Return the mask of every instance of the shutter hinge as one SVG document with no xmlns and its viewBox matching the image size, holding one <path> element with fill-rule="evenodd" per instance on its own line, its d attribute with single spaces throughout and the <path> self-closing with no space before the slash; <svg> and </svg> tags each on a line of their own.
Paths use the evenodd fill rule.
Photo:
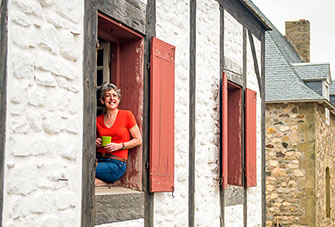
<svg viewBox="0 0 335 227">
<path fill-rule="evenodd" d="M 149 61 L 147 64 L 147 69 L 150 69 L 151 66 Z"/>
<path fill-rule="evenodd" d="M 149 162 L 147 161 L 145 165 L 146 169 L 149 169 Z"/>
</svg>

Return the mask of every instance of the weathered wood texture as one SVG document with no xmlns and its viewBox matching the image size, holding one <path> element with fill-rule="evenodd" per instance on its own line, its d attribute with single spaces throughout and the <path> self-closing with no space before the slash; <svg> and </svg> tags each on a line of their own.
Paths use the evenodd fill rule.
<svg viewBox="0 0 335 227">
<path fill-rule="evenodd" d="M 220 11 L 220 76 L 219 74 L 220 82 L 220 88 L 222 87 L 222 76 L 224 69 L 224 10 L 221 6 L 219 7 Z M 221 184 L 220 187 L 220 215 L 220 226 L 224 226 L 224 210 L 225 196 L 225 192 Z M 222 129 L 220 126 L 220 159 L 219 157 L 220 163 L 220 178 L 221 180 L 223 176 L 222 171 L 223 171 L 222 164 L 222 154 L 223 156 L 222 150 L 223 146 L 222 139 Z M 222 104 L 220 100 L 220 115 L 221 117 L 222 115 Z M 220 89 L 220 99 L 221 101 L 222 99 L 222 89 Z M 220 119 L 219 125 L 222 125 L 222 120 L 220 116 Z"/>
<path fill-rule="evenodd" d="M 190 0 L 190 64 L 189 87 L 189 209 L 188 211 L 189 227 L 195 227 L 195 136 L 196 132 L 195 123 L 195 111 L 196 81 L 196 15 L 197 7 L 196 0 Z"/>
<path fill-rule="evenodd" d="M 265 30 L 266 28 L 261 22 L 248 7 L 239 0 L 216 0 L 222 7 L 238 21 L 255 35 L 259 40 L 261 39 L 261 35 Z"/>
<path fill-rule="evenodd" d="M 1 200 L 0 207 L 0 227 L 2 226 L 3 195 L 4 169 L 5 142 L 6 130 L 5 126 L 6 124 L 6 112 L 7 106 L 6 108 L 7 86 L 7 66 L 6 68 L 7 62 L 7 0 L 1 0 L 0 9 L 0 55 L 0 73 L 1 71 L 0 80 L 0 132 L 1 130 L 0 137 L 0 202 Z"/>
<path fill-rule="evenodd" d="M 143 151 L 143 186 L 143 190 L 145 194 L 144 213 L 144 225 L 147 227 L 153 227 L 153 210 L 154 194 L 149 192 L 149 172 L 148 168 L 149 158 L 149 150 L 150 136 L 149 129 L 150 115 L 149 117 L 150 109 L 150 105 L 149 101 L 150 97 L 150 67 L 146 67 L 149 65 L 150 47 L 151 38 L 156 35 L 156 0 L 148 0 L 146 8 L 146 31 L 144 51 L 144 84 L 143 117 L 143 145 L 142 143 Z"/>
<path fill-rule="evenodd" d="M 242 110 L 242 136 L 243 140 L 242 147 L 242 161 L 244 169 L 242 173 L 243 177 L 243 186 L 244 186 L 246 181 L 245 172 L 245 146 L 246 148 L 245 139 L 245 107 L 245 90 L 247 82 L 247 76 L 246 78 L 247 72 L 247 30 L 244 26 L 243 29 L 243 89 L 244 87 L 242 94 L 242 103 L 244 104 Z M 247 226 L 247 220 L 248 211 L 247 213 L 248 207 L 248 199 L 247 201 L 248 196 L 246 195 L 248 195 L 246 187 L 244 187 L 242 192 L 243 196 L 243 208 L 244 222 L 244 226 Z"/>
<path fill-rule="evenodd" d="M 96 225 L 108 223 L 118 222 L 136 219 L 144 218 L 144 193 L 132 193 L 128 194 L 116 194 L 96 195 L 96 210 L 95 223 Z"/>
<path fill-rule="evenodd" d="M 257 59 L 256 51 L 255 49 L 254 40 L 251 32 L 249 31 L 248 30 L 248 35 L 251 49 L 254 65 L 255 75 L 256 73 L 259 89 L 260 95 L 262 98 L 262 91 L 261 89 L 262 85 L 261 81 L 261 77 L 258 65 L 258 61 L 260 61 L 260 59 Z"/>
<path fill-rule="evenodd" d="M 97 7 L 99 11 L 126 25 L 135 30 L 145 35 L 146 23 L 146 5 L 143 3 L 137 0 L 97 0 Z"/>
<path fill-rule="evenodd" d="M 261 177 L 262 205 L 262 227 L 266 227 L 266 178 L 265 180 L 266 174 L 265 176 L 266 167 L 265 163 L 266 163 L 265 142 L 265 126 L 266 128 L 265 121 L 265 33 L 263 33 L 261 39 L 261 85 L 262 83 L 261 89 L 263 96 L 262 94 L 261 101 L 261 133 L 262 131 L 261 138 L 261 145 L 262 149 L 261 154 L 261 164 L 262 162 L 261 171 Z"/>
<path fill-rule="evenodd" d="M 83 114 L 83 145 L 82 168 L 82 196 L 81 219 L 81 227 L 95 226 L 94 215 L 94 199 L 95 192 L 94 183 L 95 177 L 94 173 L 95 155 L 95 138 L 96 128 L 95 124 L 96 114 L 96 83 L 95 79 L 96 61 L 96 51 L 97 29 L 97 12 L 95 2 L 94 0 L 85 0 L 84 17 L 84 46 L 83 69 L 83 93 L 84 97 Z"/>
</svg>

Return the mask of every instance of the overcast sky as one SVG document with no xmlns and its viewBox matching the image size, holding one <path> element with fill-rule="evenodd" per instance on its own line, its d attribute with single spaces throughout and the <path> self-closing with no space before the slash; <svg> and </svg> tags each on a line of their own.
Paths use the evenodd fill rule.
<svg viewBox="0 0 335 227">
<path fill-rule="evenodd" d="M 335 0 L 252 0 L 257 6 L 276 27 L 285 36 L 285 21 L 295 21 L 301 19 L 309 20 L 311 28 L 311 62 L 329 62 L 331 65 L 331 71 L 332 79 L 335 80 L 335 4 Z"/>
</svg>

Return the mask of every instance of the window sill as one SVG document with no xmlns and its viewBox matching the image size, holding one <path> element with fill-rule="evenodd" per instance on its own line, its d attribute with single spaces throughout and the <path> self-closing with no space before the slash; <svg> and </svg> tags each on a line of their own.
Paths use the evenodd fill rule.
<svg viewBox="0 0 335 227">
<path fill-rule="evenodd" d="M 96 207 L 95 224 L 97 225 L 101 224 L 117 222 L 137 219 L 144 218 L 144 193 L 134 190 L 120 186 L 114 186 L 110 187 L 106 186 L 104 187 L 96 187 L 95 190 Z"/>
</svg>

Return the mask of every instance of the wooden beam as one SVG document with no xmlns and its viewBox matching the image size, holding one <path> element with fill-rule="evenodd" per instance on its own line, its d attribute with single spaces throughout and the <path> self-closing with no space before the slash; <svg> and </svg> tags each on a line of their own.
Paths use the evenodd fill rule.
<svg viewBox="0 0 335 227">
<path fill-rule="evenodd" d="M 220 5 L 220 58 L 220 76 L 219 74 L 220 82 L 220 111 L 219 116 L 222 116 L 222 105 L 223 107 L 222 100 L 222 77 L 224 70 L 225 66 L 224 65 L 224 10 Z M 225 217 L 224 213 L 225 209 L 225 201 L 224 190 L 221 184 L 222 184 L 223 180 L 220 180 L 220 188 L 219 186 L 220 194 L 220 226 L 223 227 L 224 225 L 224 221 Z M 220 163 L 220 179 L 223 179 L 223 173 L 222 175 L 223 169 L 223 165 L 222 161 L 223 159 L 223 147 L 222 138 L 223 136 L 222 127 L 220 127 L 220 159 L 219 157 Z M 222 117 L 220 117 L 220 120 L 219 125 L 222 125 Z"/>
<path fill-rule="evenodd" d="M 107 15 L 139 32 L 143 35 L 146 29 L 146 8 L 145 4 L 139 1 L 135 0 L 126 0 L 122 1 L 108 0 L 97 0 L 97 7 L 99 11 Z"/>
<path fill-rule="evenodd" d="M 266 173 L 266 161 L 265 140 L 265 129 L 266 125 L 265 120 L 265 106 L 266 108 L 265 99 L 265 95 L 261 96 L 261 133 L 262 131 L 261 138 L 261 148 L 262 146 L 261 155 L 261 181 L 262 203 L 262 227 L 266 227 Z M 265 94 L 265 33 L 263 33 L 261 39 L 261 88 L 262 94 Z"/>
<path fill-rule="evenodd" d="M 81 227 L 95 226 L 95 219 L 94 215 L 95 205 L 95 188 L 94 184 L 95 176 L 94 172 L 95 156 L 95 141 L 96 125 L 95 121 L 96 117 L 96 81 L 95 77 L 96 65 L 96 51 L 97 29 L 97 15 L 96 4 L 94 0 L 85 0 L 84 13 L 84 45 L 83 68 L 83 93 L 84 97 L 83 112 L 83 140 L 82 173 L 82 194 L 81 217 Z"/>
<path fill-rule="evenodd" d="M 251 48 L 252 54 L 254 65 L 255 75 L 256 73 L 259 88 L 260 96 L 262 97 L 263 95 L 261 87 L 262 87 L 260 72 L 259 70 L 257 57 L 255 47 L 252 33 L 249 30 L 248 32 L 249 40 Z"/>
<path fill-rule="evenodd" d="M 0 227 L 2 226 L 3 202 L 3 198 L 4 176 L 4 163 L 5 149 L 6 127 L 6 115 L 7 105 L 6 101 L 7 95 L 7 27 L 8 23 L 7 12 L 7 7 L 8 3 L 7 0 L 1 0 L 0 9 L 0 56 L 1 61 L 0 62 L 0 73 L 1 71 L 0 82 L 0 129 L 1 132 L 0 137 L 0 150 L 3 152 L 0 152 L 0 202 L 1 200 L 0 207 Z"/>
<path fill-rule="evenodd" d="M 150 118 L 149 112 L 150 114 L 150 69 L 149 65 L 150 59 L 150 42 L 152 37 L 156 35 L 156 0 L 148 0 L 146 8 L 146 26 L 144 46 L 144 80 L 143 87 L 144 91 L 143 98 L 143 145 L 142 143 L 143 151 L 143 161 L 142 165 L 143 175 L 143 189 L 145 198 L 144 209 L 144 226 L 149 227 L 154 227 L 153 220 L 154 194 L 149 192 L 149 158 L 150 130 L 149 126 Z"/>
<path fill-rule="evenodd" d="M 196 0 L 190 0 L 190 65 L 189 86 L 189 90 L 190 88 L 189 95 L 189 209 L 188 211 L 189 227 L 195 227 L 195 150 L 196 152 L 195 145 L 195 131 L 196 133 L 195 124 L 195 103 L 196 97 L 195 99 L 196 93 L 196 13 L 197 7 Z"/>
</svg>

